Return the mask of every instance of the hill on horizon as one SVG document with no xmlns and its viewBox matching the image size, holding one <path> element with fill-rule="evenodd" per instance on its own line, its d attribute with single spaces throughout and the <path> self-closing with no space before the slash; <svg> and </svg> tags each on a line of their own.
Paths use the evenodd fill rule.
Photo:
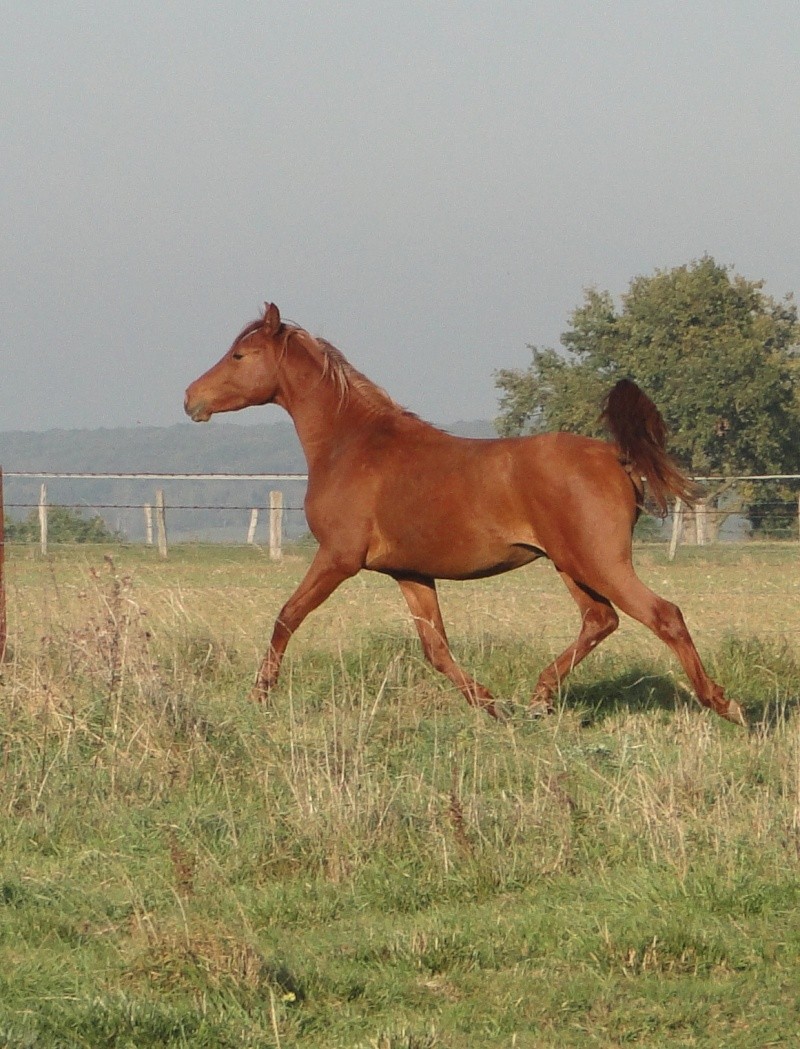
<svg viewBox="0 0 800 1049">
<path fill-rule="evenodd" d="M 305 460 L 294 427 L 288 419 L 272 423 L 243 425 L 215 420 L 208 425 L 182 423 L 166 427 L 141 427 L 58 429 L 43 431 L 0 431 L 0 465 L 7 472 L 22 471 L 192 473 L 236 472 L 305 472 Z M 440 428 L 459 436 L 483 438 L 497 436 L 493 424 L 485 420 L 460 420 Z"/>
</svg>

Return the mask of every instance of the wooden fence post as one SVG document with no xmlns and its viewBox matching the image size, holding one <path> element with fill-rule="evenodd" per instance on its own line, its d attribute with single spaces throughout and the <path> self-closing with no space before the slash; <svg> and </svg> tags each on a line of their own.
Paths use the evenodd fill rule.
<svg viewBox="0 0 800 1049">
<path fill-rule="evenodd" d="M 168 554 L 164 491 L 163 488 L 156 491 L 156 519 L 158 538 L 158 545 L 160 556 L 165 559 Z"/>
<path fill-rule="evenodd" d="M 708 539 L 708 529 L 707 504 L 705 500 L 698 500 L 695 507 L 696 535 L 696 541 L 698 546 L 703 546 L 707 545 Z"/>
<path fill-rule="evenodd" d="M 146 503 L 143 507 L 145 526 L 145 543 L 148 547 L 153 545 L 153 526 L 152 507 L 150 503 Z"/>
<path fill-rule="evenodd" d="M 41 552 L 43 556 L 47 556 L 48 542 L 48 525 L 47 502 L 47 486 L 43 482 L 40 489 L 40 496 L 38 510 L 40 529 L 40 542 Z"/>
<path fill-rule="evenodd" d="M 259 514 L 257 508 L 252 508 L 247 535 L 247 543 L 251 545 L 255 543 L 255 537 Z"/>
<path fill-rule="evenodd" d="M 5 588 L 5 541 L 4 516 L 3 472 L 0 465 L 0 664 L 5 660 L 7 647 L 6 593 Z"/>
<path fill-rule="evenodd" d="M 675 504 L 673 510 L 673 516 L 672 533 L 670 541 L 668 557 L 670 561 L 674 560 L 683 525 L 683 503 L 680 498 L 676 498 Z"/>
<path fill-rule="evenodd" d="M 282 529 L 283 507 L 283 494 L 281 490 L 270 491 L 270 560 L 280 560 L 282 556 Z"/>
</svg>

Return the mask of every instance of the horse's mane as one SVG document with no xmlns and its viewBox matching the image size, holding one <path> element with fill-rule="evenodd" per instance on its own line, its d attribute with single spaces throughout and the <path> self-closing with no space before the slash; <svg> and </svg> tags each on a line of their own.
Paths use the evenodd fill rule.
<svg viewBox="0 0 800 1049">
<path fill-rule="evenodd" d="M 401 414 L 405 416 L 414 415 L 396 402 L 388 393 L 358 370 L 349 362 L 341 351 L 326 340 L 314 336 L 298 325 L 283 320 L 277 336 L 282 340 L 281 355 L 286 354 L 290 341 L 311 356 L 318 358 L 321 365 L 322 378 L 327 380 L 336 388 L 340 404 L 344 405 L 353 393 L 375 414 Z M 261 318 L 247 324 L 234 339 L 230 349 L 262 328 L 265 319 Z"/>
</svg>

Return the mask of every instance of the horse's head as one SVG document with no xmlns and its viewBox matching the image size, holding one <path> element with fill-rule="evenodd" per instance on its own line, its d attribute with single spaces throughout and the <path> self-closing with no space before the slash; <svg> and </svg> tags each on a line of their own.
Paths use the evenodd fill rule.
<svg viewBox="0 0 800 1049">
<path fill-rule="evenodd" d="M 196 422 L 208 421 L 214 413 L 236 411 L 246 407 L 270 403 L 276 396 L 278 379 L 278 364 L 283 350 L 285 333 L 277 306 L 266 303 L 263 318 L 247 326 L 237 337 L 230 348 L 220 360 L 187 388 L 184 401 L 185 412 Z"/>
</svg>

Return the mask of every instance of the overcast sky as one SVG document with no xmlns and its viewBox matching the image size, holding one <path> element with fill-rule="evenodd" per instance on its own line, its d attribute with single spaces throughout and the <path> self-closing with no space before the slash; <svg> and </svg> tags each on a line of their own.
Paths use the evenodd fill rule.
<svg viewBox="0 0 800 1049">
<path fill-rule="evenodd" d="M 277 303 L 284 316 L 327 338 L 406 407 L 437 422 L 497 415 L 494 369 L 528 365 L 528 343 L 554 346 L 588 285 L 622 294 L 632 278 L 710 254 L 779 298 L 800 286 L 800 4 L 795 0 L 526 0 L 519 2 L 341 0 L 337 3 L 158 0 L 6 0 L 1 21 L 0 164 L 0 430 L 173 424 L 182 420 L 183 388 L 217 359 L 266 298 Z M 241 421 L 270 422 L 282 416 L 274 406 L 240 414 Z"/>
</svg>

